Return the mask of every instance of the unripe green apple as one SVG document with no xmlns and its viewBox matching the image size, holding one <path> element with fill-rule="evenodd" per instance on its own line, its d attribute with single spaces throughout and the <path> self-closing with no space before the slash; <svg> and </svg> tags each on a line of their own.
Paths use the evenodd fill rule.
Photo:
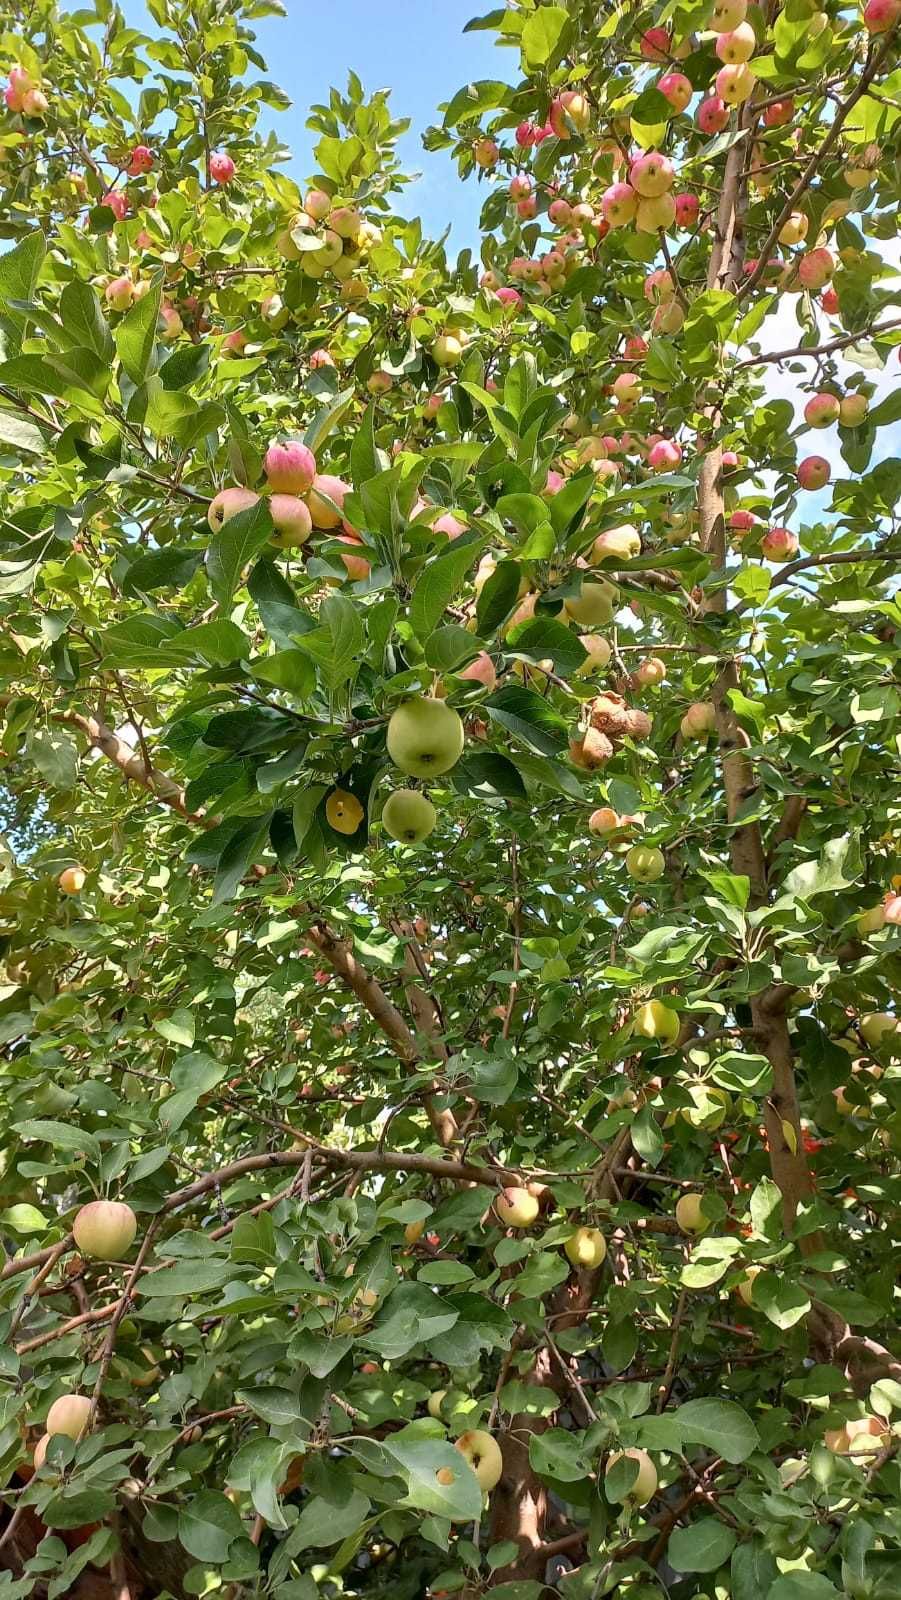
<svg viewBox="0 0 901 1600">
<path fill-rule="evenodd" d="M 656 882 L 662 877 L 665 869 L 665 859 L 661 850 L 655 847 L 635 845 L 627 853 L 625 857 L 626 870 L 635 881 L 644 884 Z"/>
<path fill-rule="evenodd" d="M 432 358 L 440 368 L 449 368 L 458 365 L 463 356 L 463 347 L 461 341 L 454 335 L 447 333 L 437 336 L 431 348 Z"/>
<path fill-rule="evenodd" d="M 616 1463 L 624 1458 L 634 1460 L 638 1466 L 637 1477 L 629 1490 L 623 1495 L 614 1498 L 629 1499 L 639 1505 L 645 1505 L 656 1492 L 658 1484 L 658 1476 L 655 1465 L 647 1452 L 639 1448 L 632 1448 L 611 1454 L 606 1464 L 605 1477 L 609 1476 Z"/>
<path fill-rule="evenodd" d="M 580 1227 L 564 1242 L 564 1253 L 573 1266 L 591 1269 L 601 1265 L 607 1254 L 606 1240 L 602 1232 L 596 1228 Z"/>
<path fill-rule="evenodd" d="M 46 1431 L 48 1435 L 62 1434 L 74 1440 L 78 1438 L 87 1422 L 91 1411 L 90 1397 L 72 1393 L 59 1397 L 50 1407 L 46 1421 Z"/>
<path fill-rule="evenodd" d="M 652 999 L 639 1006 L 632 1017 L 632 1033 L 641 1037 L 658 1040 L 664 1047 L 675 1044 L 679 1036 L 681 1025 L 678 1013 L 661 1001 Z"/>
<path fill-rule="evenodd" d="M 393 792 L 386 801 L 382 811 L 382 821 L 386 831 L 392 839 L 410 845 L 420 844 L 430 835 L 437 823 L 437 811 L 426 795 L 414 790 L 402 789 Z"/>
<path fill-rule="evenodd" d="M 710 1224 L 710 1219 L 705 1216 L 702 1206 L 703 1196 L 692 1192 L 682 1195 L 676 1203 L 675 1212 L 676 1221 L 684 1233 L 702 1233 Z"/>
<path fill-rule="evenodd" d="M 526 1187 L 511 1186 L 503 1189 L 495 1200 L 495 1211 L 500 1221 L 506 1226 L 524 1228 L 531 1226 L 539 1216 L 540 1202 Z"/>
<path fill-rule="evenodd" d="M 387 748 L 390 757 L 401 770 L 411 776 L 423 778 L 442 774 L 450 770 L 460 758 L 464 745 L 463 724 L 457 712 L 443 701 L 417 697 L 402 703 L 392 714 L 387 728 Z"/>
<path fill-rule="evenodd" d="M 483 1492 L 490 1492 L 498 1483 L 503 1471 L 503 1459 L 500 1447 L 491 1434 L 483 1430 L 470 1430 L 459 1437 L 455 1442 L 455 1446 L 467 1460 L 475 1473 Z"/>
<path fill-rule="evenodd" d="M 614 587 L 605 581 L 582 581 L 580 595 L 567 598 L 564 603 L 567 614 L 580 625 L 590 627 L 606 624 L 612 620 L 617 592 Z"/>
<path fill-rule="evenodd" d="M 83 1256 L 105 1261 L 121 1260 L 134 1241 L 138 1220 L 130 1206 L 122 1202 L 100 1200 L 87 1204 L 78 1211 L 73 1223 L 73 1234 L 79 1250 Z"/>
<path fill-rule="evenodd" d="M 738 1296 L 746 1306 L 751 1307 L 753 1303 L 753 1282 L 763 1269 L 758 1265 L 752 1264 L 747 1267 L 744 1278 L 736 1286 L 736 1292 Z"/>
<path fill-rule="evenodd" d="M 859 1027 L 861 1035 L 867 1044 L 872 1048 L 878 1047 L 886 1040 L 892 1042 L 892 1036 L 898 1035 L 901 1028 L 901 1024 L 896 1016 L 890 1013 L 870 1013 L 861 1017 Z"/>
</svg>

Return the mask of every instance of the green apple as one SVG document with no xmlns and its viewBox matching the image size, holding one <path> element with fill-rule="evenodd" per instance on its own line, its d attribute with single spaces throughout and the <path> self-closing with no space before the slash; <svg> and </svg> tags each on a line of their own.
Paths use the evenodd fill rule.
<svg viewBox="0 0 901 1600">
<path fill-rule="evenodd" d="M 652 999 L 638 1007 L 632 1018 L 632 1033 L 641 1037 L 658 1040 L 664 1046 L 674 1045 L 678 1038 L 681 1025 L 680 1018 L 677 1012 L 659 1000 Z"/>
<path fill-rule="evenodd" d="M 677 1202 L 675 1209 L 675 1218 L 682 1231 L 688 1233 L 701 1233 L 710 1225 L 710 1219 L 705 1214 L 702 1206 L 703 1196 L 696 1193 L 685 1193 Z"/>
<path fill-rule="evenodd" d="M 607 1250 L 605 1237 L 598 1229 L 584 1226 L 576 1229 L 564 1243 L 564 1253 L 573 1266 L 590 1269 L 601 1265 L 606 1256 Z"/>
<path fill-rule="evenodd" d="M 648 884 L 658 881 L 663 875 L 665 868 L 665 861 L 662 851 L 655 847 L 635 845 L 627 853 L 625 857 L 626 870 L 635 881 L 642 884 Z"/>
<path fill-rule="evenodd" d="M 582 581 L 580 595 L 565 599 L 565 612 L 581 626 L 591 627 L 608 624 L 612 619 L 617 591 L 613 586 L 605 581 Z"/>
<path fill-rule="evenodd" d="M 382 811 L 382 821 L 386 831 L 393 840 L 412 845 L 420 844 L 430 835 L 437 823 L 437 811 L 426 795 L 414 790 L 401 789 L 395 791 L 387 798 Z"/>
<path fill-rule="evenodd" d="M 387 747 L 390 757 L 401 770 L 411 776 L 423 778 L 442 774 L 450 770 L 460 758 L 464 745 L 463 725 L 458 713 L 444 702 L 423 697 L 416 697 L 402 703 L 392 714 L 387 728 Z"/>
<path fill-rule="evenodd" d="M 614 1453 L 609 1456 L 604 1475 L 609 1476 L 616 1463 L 625 1458 L 636 1461 L 638 1468 L 637 1475 L 632 1485 L 625 1493 L 611 1498 L 626 1499 L 640 1505 L 646 1504 L 656 1492 L 658 1484 L 658 1476 L 655 1465 L 647 1452 L 639 1448 L 631 1448 L 624 1451 Z"/>
</svg>

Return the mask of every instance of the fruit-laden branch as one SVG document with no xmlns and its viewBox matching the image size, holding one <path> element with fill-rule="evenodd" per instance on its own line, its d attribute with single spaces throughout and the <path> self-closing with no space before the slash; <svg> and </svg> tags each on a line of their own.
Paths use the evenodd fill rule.
<svg viewBox="0 0 901 1600">
<path fill-rule="evenodd" d="M 837 108 L 823 142 L 810 158 L 776 218 L 769 234 L 759 253 L 755 267 L 738 291 L 737 297 L 739 302 L 752 293 L 766 270 L 784 224 L 797 208 L 825 159 L 835 147 L 847 117 L 864 95 L 895 44 L 898 30 L 897 25 L 886 33 L 881 43 L 865 66 L 855 89 Z"/>
<path fill-rule="evenodd" d="M 420 1058 L 415 1039 L 403 1018 L 379 984 L 360 964 L 348 942 L 341 940 L 320 918 L 308 931 L 308 937 L 335 971 L 361 1002 L 388 1038 L 402 1060 L 411 1065 Z M 146 763 L 143 755 L 136 753 L 98 717 L 59 708 L 48 713 L 52 720 L 76 728 L 122 772 L 126 779 L 137 783 L 163 804 L 187 820 L 207 828 L 214 826 L 214 819 L 192 811 L 186 805 L 184 791 L 171 777 Z M 438 1109 L 430 1096 L 424 1103 L 436 1135 L 445 1148 L 453 1143 L 457 1133 L 457 1123 L 451 1111 Z M 9 693 L 1 693 L 0 707 L 7 708 L 18 697 Z"/>
</svg>

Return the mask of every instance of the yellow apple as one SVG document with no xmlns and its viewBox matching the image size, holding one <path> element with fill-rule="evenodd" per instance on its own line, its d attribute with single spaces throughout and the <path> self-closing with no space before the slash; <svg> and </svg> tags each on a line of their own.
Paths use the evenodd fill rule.
<svg viewBox="0 0 901 1600">
<path fill-rule="evenodd" d="M 675 1044 L 680 1033 L 681 1023 L 677 1012 L 659 1000 L 652 999 L 639 1006 L 633 1015 L 632 1022 L 632 1034 L 649 1039 L 656 1039 L 664 1046 Z"/>
<path fill-rule="evenodd" d="M 705 1216 L 702 1206 L 703 1196 L 696 1193 L 686 1193 L 678 1199 L 675 1209 L 676 1221 L 684 1233 L 702 1233 L 710 1224 L 710 1219 Z"/>
<path fill-rule="evenodd" d="M 132 1208 L 123 1202 L 107 1201 L 94 1201 L 82 1207 L 73 1221 L 73 1234 L 79 1250 L 83 1256 L 105 1261 L 120 1260 L 129 1249 L 135 1237 L 137 1221 Z"/>
<path fill-rule="evenodd" d="M 91 1411 L 91 1399 L 87 1396 L 71 1393 L 59 1397 L 50 1407 L 46 1421 L 46 1431 L 48 1435 L 62 1434 L 74 1440 L 78 1438 L 87 1422 Z"/>
<path fill-rule="evenodd" d="M 500 1447 L 491 1434 L 483 1430 L 470 1430 L 459 1437 L 455 1442 L 455 1447 L 461 1452 L 472 1467 L 483 1491 L 490 1492 L 499 1481 L 503 1470 L 503 1459 Z"/>
<path fill-rule="evenodd" d="M 645 1505 L 656 1492 L 658 1484 L 658 1475 L 654 1464 L 650 1456 L 644 1449 L 631 1448 L 624 1451 L 614 1453 L 609 1456 L 605 1471 L 605 1478 L 609 1476 L 616 1463 L 624 1458 L 634 1460 L 638 1466 L 637 1476 L 631 1487 L 625 1494 L 612 1497 L 620 1499 L 628 1499 L 639 1505 Z"/>
<path fill-rule="evenodd" d="M 600 1266 L 606 1257 L 607 1249 L 605 1237 L 598 1229 L 584 1226 L 578 1228 L 564 1243 L 564 1252 L 572 1265 L 589 1269 Z"/>
<path fill-rule="evenodd" d="M 525 1228 L 531 1226 L 539 1215 L 541 1201 L 525 1187 L 510 1186 L 503 1189 L 495 1201 L 495 1211 L 501 1222 L 510 1227 Z"/>
</svg>

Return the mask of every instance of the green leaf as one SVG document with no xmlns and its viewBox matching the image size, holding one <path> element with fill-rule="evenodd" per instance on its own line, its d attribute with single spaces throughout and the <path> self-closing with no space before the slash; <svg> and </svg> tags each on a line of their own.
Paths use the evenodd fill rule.
<svg viewBox="0 0 901 1600">
<path fill-rule="evenodd" d="M 71 1125 L 49 1120 L 27 1120 L 13 1124 L 13 1128 L 24 1140 L 38 1140 L 50 1144 L 54 1150 L 70 1151 L 86 1154 L 93 1160 L 99 1162 L 101 1154 L 100 1145 L 93 1135 Z"/>
<path fill-rule="evenodd" d="M 213 538 L 208 549 L 206 561 L 211 591 L 221 607 L 227 606 L 239 584 L 243 571 L 268 542 L 274 530 L 266 501 L 260 499 L 256 504 L 232 517 Z"/>
<path fill-rule="evenodd" d="M 203 561 L 204 547 L 186 548 L 170 545 L 159 550 L 140 555 L 129 567 L 122 586 L 126 595 L 150 594 L 160 589 L 169 588 L 180 589 L 186 586 Z"/>
<path fill-rule="evenodd" d="M 308 1367 L 315 1378 L 326 1378 L 353 1348 L 353 1336 L 332 1337 L 327 1334 L 302 1329 L 293 1335 L 290 1346 L 290 1358 L 298 1360 Z"/>
<path fill-rule="evenodd" d="M 231 1543 L 244 1535 L 245 1529 L 238 1510 L 223 1493 L 212 1490 L 204 1490 L 180 1509 L 178 1525 L 178 1537 L 184 1548 L 199 1561 L 206 1563 L 223 1563 L 227 1558 Z"/>
<path fill-rule="evenodd" d="M 48 1225 L 47 1221 L 39 1210 L 29 1203 L 18 1203 L 4 1210 L 0 1215 L 0 1225 L 8 1228 L 17 1233 L 28 1234 L 44 1232 Z"/>
<path fill-rule="evenodd" d="M 398 1465 L 406 1484 L 406 1493 L 403 1503 L 461 1523 L 480 1517 L 482 1494 L 475 1473 L 460 1451 L 443 1439 L 413 1437 L 402 1431 L 389 1436 L 384 1442 L 387 1452 Z M 446 1484 L 439 1481 L 438 1473 L 451 1473 L 452 1481 Z"/>
<path fill-rule="evenodd" d="M 9 451 L 20 455 L 24 454 L 43 455 L 46 448 L 46 441 L 39 427 L 33 422 L 22 416 L 0 409 L 0 444 Z"/>
<path fill-rule="evenodd" d="M 524 61 L 528 69 L 543 67 L 556 52 L 568 23 L 567 13 L 562 7 L 555 5 L 546 5 L 529 15 L 525 22 L 521 36 L 521 44 Z"/>
<path fill-rule="evenodd" d="M 529 1461 L 532 1468 L 540 1476 L 561 1482 L 582 1482 L 588 1477 L 592 1469 L 591 1460 L 585 1455 L 580 1437 L 560 1428 L 552 1428 L 542 1433 L 532 1435 L 529 1441 Z"/>
<path fill-rule="evenodd" d="M 506 635 L 506 649 L 512 654 L 527 661 L 537 663 L 549 658 L 558 673 L 566 677 L 574 673 L 587 659 L 587 653 L 578 636 L 561 622 L 551 617 L 535 617 L 516 624 Z"/>
<path fill-rule="evenodd" d="M 753 1308 L 760 1311 L 777 1327 L 784 1331 L 796 1325 L 809 1311 L 811 1303 L 810 1297 L 799 1284 L 791 1282 L 777 1273 L 763 1272 L 754 1279 L 753 1290 Z"/>
<path fill-rule="evenodd" d="M 667 1549 L 668 1560 L 677 1572 L 688 1573 L 694 1572 L 705 1573 L 716 1571 L 730 1556 L 736 1544 L 736 1535 L 733 1529 L 715 1517 L 704 1518 L 685 1527 L 677 1527 L 671 1535 Z"/>
<path fill-rule="evenodd" d="M 390 1296 L 371 1327 L 360 1336 L 360 1341 L 387 1360 L 398 1360 L 420 1343 L 427 1343 L 429 1339 L 452 1328 L 458 1320 L 459 1312 L 443 1309 L 442 1301 L 423 1285 L 402 1282 Z"/>
<path fill-rule="evenodd" d="M 773 1583 L 766 1596 L 766 1600 L 843 1600 L 842 1593 L 822 1574 L 800 1571 L 794 1571 L 782 1575 Z"/>
<path fill-rule="evenodd" d="M 496 752 L 476 752 L 465 756 L 457 763 L 450 776 L 451 782 L 458 793 L 490 796 L 516 800 L 526 799 L 527 790 L 515 765 L 506 757 Z"/>
<path fill-rule="evenodd" d="M 803 863 L 788 874 L 783 885 L 783 895 L 806 900 L 823 893 L 833 893 L 850 886 L 861 874 L 860 845 L 856 835 L 846 835 L 826 841 L 816 859 Z"/>
<path fill-rule="evenodd" d="M 46 251 L 46 242 L 43 234 L 39 229 L 24 236 L 14 247 L 0 255 L 0 306 L 12 301 L 31 301 Z"/>
<path fill-rule="evenodd" d="M 250 819 L 228 840 L 222 852 L 217 866 L 212 899 L 213 905 L 219 905 L 232 899 L 239 885 L 255 861 L 267 838 L 272 812 L 263 817 Z"/>
<path fill-rule="evenodd" d="M 102 310 L 99 298 L 91 285 L 75 278 L 65 286 L 60 297 L 59 309 L 64 328 L 71 344 L 83 346 L 92 350 L 107 363 L 111 363 L 115 350 L 114 340 Z"/>
<path fill-rule="evenodd" d="M 296 1424 L 301 1420 L 302 1410 L 298 1395 L 294 1391 L 275 1385 L 261 1385 L 261 1386 L 236 1390 L 235 1399 L 237 1403 L 247 1405 L 261 1420 L 274 1427 L 288 1427 Z"/>
<path fill-rule="evenodd" d="M 116 331 L 115 340 L 120 362 L 130 380 L 137 386 L 143 385 L 152 369 L 156 333 L 162 299 L 162 278 L 158 277 L 146 295 L 134 303 L 124 316 Z"/>
<path fill-rule="evenodd" d="M 504 728 L 532 749 L 545 756 L 553 756 L 566 746 L 568 729 L 563 719 L 542 696 L 528 689 L 511 686 L 501 690 L 486 703 L 485 710 L 490 719 Z"/>
<path fill-rule="evenodd" d="M 730 1463 L 740 1464 L 760 1445 L 757 1429 L 745 1411 L 737 1403 L 709 1398 L 702 1398 L 682 1404 L 675 1413 L 676 1419 L 686 1441 L 708 1446 Z"/>
<path fill-rule="evenodd" d="M 418 639 L 423 640 L 429 637 L 444 614 L 448 604 L 457 592 L 480 547 L 472 544 L 461 547 L 456 541 L 449 550 L 428 563 L 420 575 L 411 599 L 409 611 L 410 624 Z"/>
<path fill-rule="evenodd" d="M 477 601 L 476 624 L 479 634 L 484 637 L 490 637 L 513 610 L 519 598 L 523 574 L 518 562 L 505 560 L 499 563 L 482 588 Z"/>
<path fill-rule="evenodd" d="M 70 735 L 57 729 L 49 728 L 31 733 L 27 743 L 28 754 L 41 774 L 52 787 L 63 791 L 73 789 L 77 781 L 78 771 L 78 752 L 76 744 Z"/>
<path fill-rule="evenodd" d="M 182 1261 L 145 1277 L 141 1286 L 142 1297 L 186 1299 L 195 1294 L 204 1294 L 221 1287 L 234 1275 L 235 1267 L 226 1259 L 214 1258 L 206 1260 L 197 1259 Z"/>
<path fill-rule="evenodd" d="M 296 1554 L 311 1548 L 327 1548 L 342 1542 L 361 1527 L 369 1513 L 370 1502 L 367 1496 L 357 1489 L 352 1489 L 346 1499 L 336 1504 L 317 1495 L 310 1498 L 304 1506 L 290 1536 L 292 1553 Z"/>
</svg>

